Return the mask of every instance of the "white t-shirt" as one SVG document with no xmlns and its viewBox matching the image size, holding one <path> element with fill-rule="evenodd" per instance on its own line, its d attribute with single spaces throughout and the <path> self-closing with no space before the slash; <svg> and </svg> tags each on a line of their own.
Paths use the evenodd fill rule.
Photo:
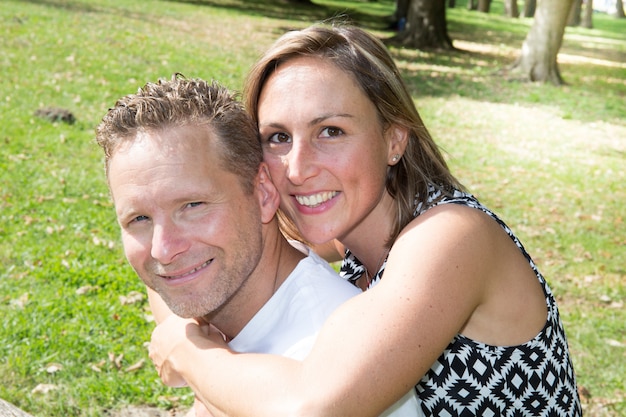
<svg viewBox="0 0 626 417">
<path fill-rule="evenodd" d="M 326 320 L 336 308 L 351 297 L 360 293 L 360 289 L 340 278 L 330 265 L 311 250 L 307 257 L 301 260 L 296 267 L 267 302 L 228 345 L 237 352 L 248 352 L 276 354 L 300 360 L 307 356 L 311 349 L 319 331 Z"/>
<path fill-rule="evenodd" d="M 337 307 L 353 296 L 359 294 L 361 290 L 339 277 L 330 265 L 313 252 L 309 251 L 308 256 L 300 261 L 296 267 L 268 301 L 228 345 L 237 352 L 263 353 L 276 354 L 299 360 L 304 359 L 309 353 L 324 322 Z M 414 389 L 380 416 L 388 417 L 411 417 L 420 415 Z"/>
</svg>

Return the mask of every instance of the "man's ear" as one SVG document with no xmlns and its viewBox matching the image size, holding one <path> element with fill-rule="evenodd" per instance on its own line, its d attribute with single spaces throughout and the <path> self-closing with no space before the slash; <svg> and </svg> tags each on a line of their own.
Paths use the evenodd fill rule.
<svg viewBox="0 0 626 417">
<path fill-rule="evenodd" d="M 280 197 L 276 188 L 271 180 L 268 167 L 266 163 L 262 162 L 259 168 L 255 187 L 259 200 L 259 204 L 261 211 L 261 218 L 263 223 L 268 223 L 273 220 L 280 203 Z"/>
<path fill-rule="evenodd" d="M 409 133 L 408 128 L 393 124 L 385 132 L 388 145 L 388 165 L 394 165 L 398 163 L 405 151 L 408 143 Z"/>
</svg>

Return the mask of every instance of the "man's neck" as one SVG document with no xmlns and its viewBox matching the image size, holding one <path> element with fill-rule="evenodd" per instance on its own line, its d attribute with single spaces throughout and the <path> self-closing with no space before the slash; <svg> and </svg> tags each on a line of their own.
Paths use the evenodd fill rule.
<svg viewBox="0 0 626 417">
<path fill-rule="evenodd" d="M 306 255 L 295 248 L 279 233 L 272 241 L 265 239 L 263 251 L 258 264 L 244 284 L 221 309 L 204 318 L 216 327 L 230 340 L 235 337 L 270 299 L 293 271 L 297 265 Z"/>
</svg>

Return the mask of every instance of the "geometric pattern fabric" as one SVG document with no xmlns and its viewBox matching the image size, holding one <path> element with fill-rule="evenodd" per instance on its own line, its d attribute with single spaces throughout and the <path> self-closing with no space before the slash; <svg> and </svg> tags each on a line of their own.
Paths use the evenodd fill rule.
<svg viewBox="0 0 626 417">
<path fill-rule="evenodd" d="M 511 416 L 577 417 L 582 415 L 573 367 L 564 330 L 555 300 L 546 281 L 519 240 L 507 225 L 470 194 L 456 190 L 452 196 L 444 195 L 431 186 L 428 203 L 424 208 L 418 205 L 415 216 L 439 204 L 461 204 L 481 210 L 490 216 L 504 229 L 527 259 L 542 286 L 546 299 L 548 314 L 545 326 L 537 336 L 528 342 L 517 346 L 490 346 L 457 334 L 420 382 L 415 387 L 423 413 L 428 416 L 448 417 L 457 416 Z M 364 272 L 363 264 L 347 249 L 341 269 L 341 276 L 354 283 Z M 375 285 L 382 277 L 386 263 L 386 259 L 370 285 Z"/>
</svg>

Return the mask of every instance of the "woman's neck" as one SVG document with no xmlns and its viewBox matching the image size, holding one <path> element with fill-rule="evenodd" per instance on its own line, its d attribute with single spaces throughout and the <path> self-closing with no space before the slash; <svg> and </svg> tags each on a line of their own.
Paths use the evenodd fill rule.
<svg viewBox="0 0 626 417">
<path fill-rule="evenodd" d="M 364 265 L 368 272 L 373 277 L 377 272 L 389 251 L 389 247 L 387 243 L 391 235 L 398 213 L 397 204 L 387 192 L 378 204 L 372 211 L 360 224 L 353 228 L 349 234 L 338 240 Z"/>
</svg>

